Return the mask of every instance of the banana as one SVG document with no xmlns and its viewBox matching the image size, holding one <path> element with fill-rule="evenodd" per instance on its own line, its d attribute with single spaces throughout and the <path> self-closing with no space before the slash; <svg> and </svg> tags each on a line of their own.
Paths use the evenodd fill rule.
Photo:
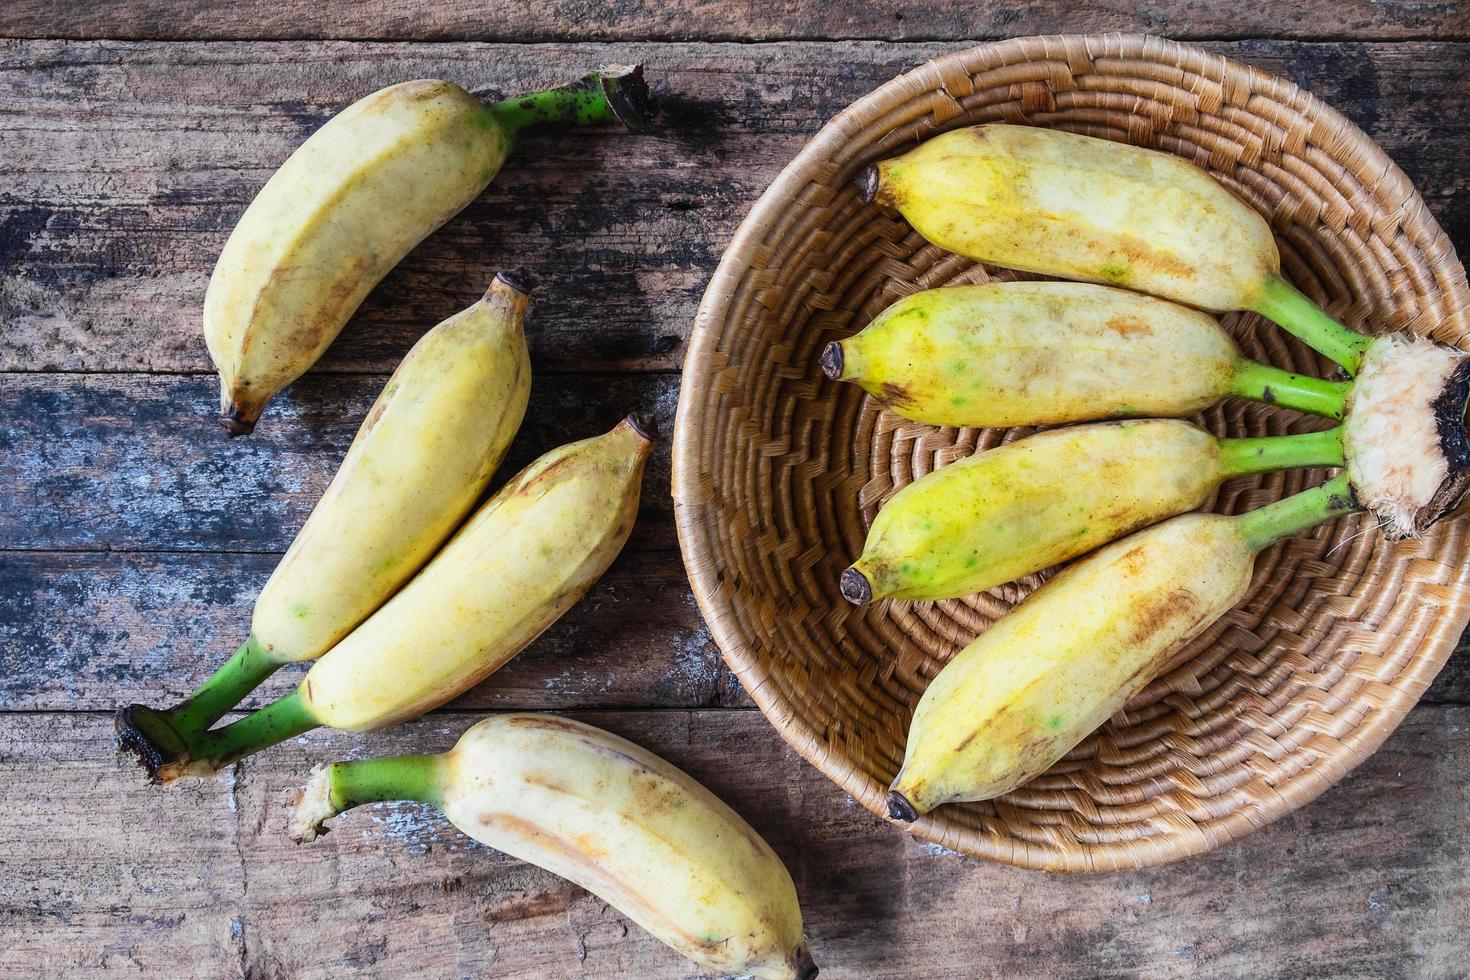
<svg viewBox="0 0 1470 980">
<path fill-rule="evenodd" d="M 530 362 L 523 328 L 529 289 L 519 274 L 498 274 L 481 301 L 430 330 L 409 351 L 370 410 L 333 479 L 260 594 L 254 608 L 250 636 L 235 655 L 185 702 L 164 712 L 133 705 L 135 721 L 163 740 L 207 729 L 282 664 L 319 658 L 380 606 L 429 560 L 478 501 L 523 421 L 530 387 Z"/>
<path fill-rule="evenodd" d="M 1081 425 L 1044 432 L 977 454 L 934 471 L 899 491 L 879 512 L 869 531 L 862 555 L 840 578 L 842 594 L 856 605 L 884 597 L 925 600 L 946 599 L 981 591 L 1080 555 L 1135 529 L 1199 507 L 1223 479 L 1288 467 L 1341 467 L 1344 461 L 1339 429 L 1279 437 L 1220 439 L 1183 420 L 1144 420 Z"/>
<path fill-rule="evenodd" d="M 1335 321 L 1281 277 L 1279 251 L 1264 219 L 1200 168 L 1173 155 L 1052 129 L 994 124 L 955 130 L 934 137 L 904 155 L 877 164 L 860 174 L 857 182 L 864 199 L 897 209 L 930 242 L 968 258 L 1019 270 L 1122 286 L 1213 311 L 1251 310 L 1268 317 L 1354 374 L 1369 340 Z"/>
<path fill-rule="evenodd" d="M 1052 424 L 1124 416 L 1181 417 L 1192 415 L 1228 396 L 1251 398 L 1340 419 L 1349 385 L 1296 375 L 1245 358 L 1213 317 L 1166 301 L 1100 285 L 1052 282 L 1007 282 L 926 290 L 893 303 L 856 336 L 827 345 L 820 362 L 828 378 L 853 381 L 901 416 L 928 424 L 987 427 Z"/>
<path fill-rule="evenodd" d="M 809 980 L 819 972 L 803 939 L 802 918 L 792 877 L 769 845 L 737 814 L 696 781 L 661 758 L 615 735 L 571 720 L 546 715 L 512 714 L 489 717 L 469 728 L 449 753 L 346 762 L 318 768 L 294 802 L 290 832 L 300 842 L 324 833 L 323 822 L 357 804 L 408 798 L 438 807 L 461 832 L 493 848 L 546 869 L 589 890 L 703 969 L 777 980 Z"/>
<path fill-rule="evenodd" d="M 432 560 L 393 597 L 317 661 L 292 693 L 223 728 L 158 742 L 124 709 L 117 720 L 121 744 L 135 751 L 154 779 L 166 783 L 185 775 L 207 775 L 240 758 L 321 725 L 357 732 L 384 727 L 428 711 L 474 686 L 520 651 L 577 601 L 621 550 L 636 517 L 643 466 L 651 447 L 651 424 L 628 418 L 607 434 L 552 450 L 526 468 L 477 511 Z"/>
<path fill-rule="evenodd" d="M 226 242 L 206 291 L 203 319 L 207 347 L 221 378 L 221 419 L 231 436 L 250 433 L 267 401 L 316 362 L 370 291 L 412 248 L 478 196 L 498 173 L 522 128 L 539 124 L 593 124 L 617 118 L 633 129 L 644 128 L 653 113 L 640 67 L 614 67 L 591 73 L 575 84 L 485 105 L 454 83 L 419 79 L 394 85 L 361 99 L 331 119 L 294 152 L 257 195 Z"/>
<path fill-rule="evenodd" d="M 1240 516 L 1193 514 L 1176 517 L 1113 543 L 1064 570 L 973 640 L 943 668 L 922 696 L 910 725 L 903 766 L 889 791 L 889 812 L 895 820 L 912 821 L 942 803 L 991 799 L 1044 772 L 1144 687 L 1180 649 L 1239 601 L 1250 583 L 1255 555 L 1270 543 L 1326 520 L 1358 510 L 1345 473 L 1325 484 Z"/>
</svg>

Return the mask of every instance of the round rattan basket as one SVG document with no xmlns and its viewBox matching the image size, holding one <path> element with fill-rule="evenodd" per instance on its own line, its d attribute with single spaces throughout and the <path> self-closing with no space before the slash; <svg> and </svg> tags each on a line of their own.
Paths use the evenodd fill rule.
<svg viewBox="0 0 1470 980">
<path fill-rule="evenodd" d="M 910 715 L 924 688 L 951 655 L 1039 584 L 1044 574 L 959 601 L 889 602 L 857 610 L 839 596 L 838 574 L 857 555 L 875 510 L 898 489 L 937 466 L 1026 432 L 937 428 L 904 421 L 849 386 L 826 381 L 817 362 L 824 344 L 854 333 L 894 299 L 923 288 L 1014 274 L 975 265 L 928 245 L 899 218 L 862 203 L 851 180 L 865 166 L 948 128 L 998 121 L 1062 128 L 1177 153 L 1205 167 L 1268 217 L 1279 238 L 1286 275 L 1343 321 L 1368 331 L 1413 330 L 1461 346 L 1470 330 L 1466 277 L 1451 245 L 1404 174 L 1351 122 L 1290 83 L 1192 46 L 1136 35 L 1017 38 L 942 57 L 890 82 L 841 113 L 787 167 L 739 227 L 704 297 L 685 364 L 674 449 L 674 493 L 681 546 L 698 603 L 723 654 L 768 719 L 795 749 L 876 815 L 900 762 Z M 1079 871 L 1160 864 L 1231 841 L 1314 798 L 1382 744 L 1442 666 L 1470 616 L 1465 518 L 1444 521 L 1422 540 L 1387 545 L 1366 517 L 1322 526 L 1261 554 L 1249 594 L 1118 715 L 1044 775 L 995 802 L 941 807 L 912 826 L 912 833 L 952 849 L 1022 866 Z M 1250 356 L 1300 371 L 1327 372 L 1328 364 L 1253 315 L 1230 315 L 1224 322 Z M 1208 429 L 1232 437 L 1299 431 L 1322 424 L 1264 406 L 1230 401 L 1200 417 Z M 1231 480 L 1208 506 L 1229 514 L 1321 482 L 1322 472 L 1295 473 Z"/>
</svg>

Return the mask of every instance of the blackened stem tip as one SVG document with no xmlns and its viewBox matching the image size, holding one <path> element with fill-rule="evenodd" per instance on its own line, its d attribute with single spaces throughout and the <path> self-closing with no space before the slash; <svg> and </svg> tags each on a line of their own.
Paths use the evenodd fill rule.
<svg viewBox="0 0 1470 980">
<path fill-rule="evenodd" d="M 653 415 L 648 413 L 632 413 L 626 417 L 625 421 L 640 437 L 650 442 L 655 441 L 659 435 L 657 424 Z"/>
<path fill-rule="evenodd" d="M 118 749 L 131 754 L 146 772 L 150 782 L 158 784 L 163 781 L 160 774 L 163 767 L 176 757 L 177 753 L 159 744 L 155 735 L 151 736 L 144 728 L 157 726 L 150 725 L 155 713 L 144 705 L 132 704 L 118 710 L 115 715 L 116 742 Z"/>
<path fill-rule="evenodd" d="M 497 273 L 495 279 L 522 295 L 528 295 L 532 292 L 534 285 L 532 278 L 523 267 L 511 270 L 503 270 Z"/>
<path fill-rule="evenodd" d="M 855 605 L 864 605 L 872 601 L 873 592 L 871 583 L 865 575 L 855 567 L 849 567 L 842 573 L 839 583 L 842 596 L 849 602 Z"/>
<path fill-rule="evenodd" d="M 855 177 L 854 182 L 864 203 L 872 203 L 879 184 L 879 172 L 876 165 L 869 165 Z"/>
<path fill-rule="evenodd" d="M 894 790 L 887 795 L 887 807 L 890 818 L 907 823 L 911 823 L 917 820 L 920 814 L 908 799 L 902 794 Z"/>
<path fill-rule="evenodd" d="M 806 944 L 802 942 L 793 955 L 793 966 L 795 970 L 796 980 L 814 980 L 819 974 L 819 969 L 813 959 L 810 951 Z"/>
<path fill-rule="evenodd" d="M 233 408 L 221 414 L 218 420 L 230 438 L 252 434 L 256 424 L 255 420 L 245 418 L 238 408 Z"/>
<path fill-rule="evenodd" d="M 628 66 L 607 66 L 599 70 L 597 74 L 609 106 L 616 117 L 629 131 L 642 132 L 650 128 L 658 112 L 658 103 L 651 93 L 645 78 L 643 64 Z"/>
<path fill-rule="evenodd" d="M 826 377 L 833 380 L 841 380 L 845 365 L 844 353 L 841 343 L 835 341 L 828 344 L 823 350 L 819 360 L 821 369 Z"/>
</svg>

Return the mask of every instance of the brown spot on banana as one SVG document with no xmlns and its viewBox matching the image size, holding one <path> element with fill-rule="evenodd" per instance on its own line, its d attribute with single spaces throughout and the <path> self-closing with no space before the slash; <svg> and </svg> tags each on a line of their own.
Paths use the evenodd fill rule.
<svg viewBox="0 0 1470 980">
<path fill-rule="evenodd" d="M 1109 318 L 1106 322 L 1107 327 L 1121 336 L 1153 336 L 1153 330 L 1144 318 L 1120 314 Z"/>
<path fill-rule="evenodd" d="M 893 382 L 883 382 L 878 398 L 884 403 L 897 408 L 914 405 L 915 401 L 911 392 L 907 387 Z"/>
</svg>

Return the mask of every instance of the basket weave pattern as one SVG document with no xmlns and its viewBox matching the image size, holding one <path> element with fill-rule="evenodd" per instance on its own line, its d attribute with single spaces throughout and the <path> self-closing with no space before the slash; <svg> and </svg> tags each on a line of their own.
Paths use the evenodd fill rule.
<svg viewBox="0 0 1470 980">
<path fill-rule="evenodd" d="M 903 421 L 851 386 L 825 380 L 817 364 L 823 345 L 856 332 L 893 300 L 926 287 L 1015 276 L 940 252 L 896 217 L 861 203 L 850 181 L 863 167 L 945 129 L 996 121 L 1055 127 L 1176 153 L 1205 167 L 1268 218 L 1279 240 L 1286 276 L 1340 319 L 1364 331 L 1413 330 L 1462 347 L 1470 327 L 1470 290 L 1452 247 L 1403 173 L 1352 123 L 1290 83 L 1193 47 L 1135 34 L 1015 39 L 940 58 L 879 88 L 830 122 L 779 177 L 738 230 L 704 298 L 686 363 L 675 443 L 674 489 L 681 545 L 698 602 L 725 657 L 771 722 L 795 749 L 876 814 L 901 761 L 910 714 L 929 681 L 955 652 L 1039 584 L 1044 574 L 962 600 L 849 606 L 838 594 L 838 575 L 857 554 L 879 504 L 931 469 L 1027 432 L 939 428 Z M 1234 839 L 1312 799 L 1380 745 L 1438 672 L 1470 616 L 1465 518 L 1444 521 L 1422 540 L 1387 545 L 1364 516 L 1322 526 L 1263 552 L 1245 600 L 1179 655 L 1165 673 L 1048 773 L 995 802 L 941 807 L 914 825 L 914 833 L 949 848 L 1023 866 L 1061 870 L 1096 870 L 1173 861 Z M 1255 316 L 1236 314 L 1223 320 L 1248 356 L 1304 373 L 1327 374 L 1329 364 Z M 1304 431 L 1324 423 L 1256 404 L 1231 401 L 1198 419 L 1217 435 L 1250 436 Z M 1322 481 L 1323 472 L 1232 479 L 1207 507 L 1228 514 L 1250 509 Z"/>
</svg>

